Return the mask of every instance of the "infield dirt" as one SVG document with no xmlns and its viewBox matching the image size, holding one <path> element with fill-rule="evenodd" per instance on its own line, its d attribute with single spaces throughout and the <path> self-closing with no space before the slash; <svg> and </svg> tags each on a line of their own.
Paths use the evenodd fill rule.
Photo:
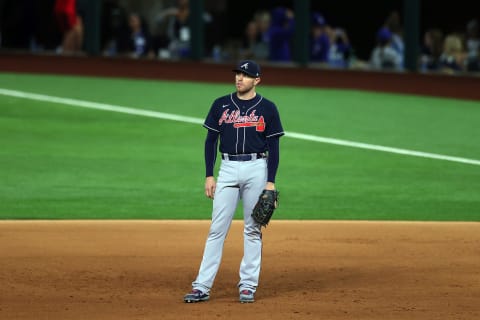
<svg viewBox="0 0 480 320">
<path fill-rule="evenodd" d="M 215 282 L 209 303 L 185 304 L 182 299 L 196 276 L 209 226 L 209 221 L 0 221 L 0 319 L 284 319 L 480 319 L 480 223 L 285 221 L 273 221 L 264 232 L 263 265 L 255 304 L 239 304 L 237 291 L 238 269 L 242 253 L 242 223 L 235 220 L 225 243 L 223 261 Z"/>
</svg>

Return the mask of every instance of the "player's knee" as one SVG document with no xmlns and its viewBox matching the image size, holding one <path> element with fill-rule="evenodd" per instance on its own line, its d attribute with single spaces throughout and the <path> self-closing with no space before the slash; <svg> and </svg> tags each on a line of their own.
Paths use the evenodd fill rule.
<svg viewBox="0 0 480 320">
<path fill-rule="evenodd" d="M 208 238 L 211 239 L 216 239 L 225 238 L 227 233 L 227 231 L 219 228 L 211 228 L 209 232 L 209 234 Z"/>
<path fill-rule="evenodd" d="M 255 226 L 251 226 L 249 227 L 245 227 L 244 230 L 244 236 L 253 240 L 260 239 L 261 239 L 261 229 Z"/>
</svg>

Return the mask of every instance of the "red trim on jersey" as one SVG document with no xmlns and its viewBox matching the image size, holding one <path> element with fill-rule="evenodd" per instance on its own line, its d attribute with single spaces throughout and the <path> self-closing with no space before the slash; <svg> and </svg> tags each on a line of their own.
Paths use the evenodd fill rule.
<svg viewBox="0 0 480 320">
<path fill-rule="evenodd" d="M 234 128 L 248 127 L 252 127 L 255 126 L 257 132 L 263 132 L 265 129 L 265 125 L 263 116 L 261 116 L 258 122 L 251 122 L 235 123 L 233 124 Z"/>
</svg>

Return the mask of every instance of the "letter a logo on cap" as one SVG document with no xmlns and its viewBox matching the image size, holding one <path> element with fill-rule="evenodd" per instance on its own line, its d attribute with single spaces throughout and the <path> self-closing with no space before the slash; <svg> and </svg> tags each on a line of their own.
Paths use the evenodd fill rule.
<svg viewBox="0 0 480 320">
<path fill-rule="evenodd" d="M 243 64 L 239 67 L 243 69 L 248 69 L 248 62 Z"/>
</svg>

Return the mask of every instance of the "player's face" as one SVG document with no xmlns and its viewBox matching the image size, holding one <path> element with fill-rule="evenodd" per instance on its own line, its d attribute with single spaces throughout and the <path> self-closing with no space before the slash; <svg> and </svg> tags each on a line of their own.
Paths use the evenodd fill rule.
<svg viewBox="0 0 480 320">
<path fill-rule="evenodd" d="M 255 86 L 259 83 L 260 79 L 261 78 L 257 78 L 251 77 L 241 72 L 237 72 L 235 75 L 235 82 L 236 88 L 238 93 L 243 94 L 247 93 L 253 90 L 254 90 Z"/>
</svg>

